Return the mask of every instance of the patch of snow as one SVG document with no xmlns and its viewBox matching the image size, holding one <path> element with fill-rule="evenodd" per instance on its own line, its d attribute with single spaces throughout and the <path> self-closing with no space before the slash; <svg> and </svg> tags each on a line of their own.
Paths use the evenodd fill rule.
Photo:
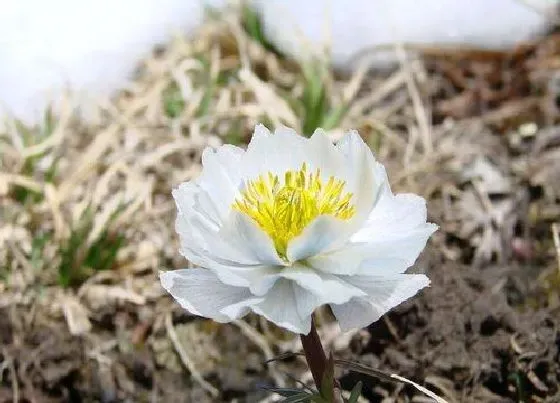
<svg viewBox="0 0 560 403">
<path fill-rule="evenodd" d="M 140 59 L 156 45 L 168 41 L 174 33 L 187 34 L 202 23 L 205 4 L 222 8 L 228 0 L 2 0 L 0 16 L 0 117 L 4 111 L 29 123 L 39 121 L 48 103 L 59 98 L 62 92 L 68 89 L 86 99 L 106 96 L 125 85 Z M 465 43 L 489 47 L 506 47 L 537 34 L 547 26 L 547 18 L 516 0 L 472 0 L 468 1 L 446 0 L 304 0 L 254 0 L 261 10 L 268 35 L 280 48 L 297 57 L 303 57 L 308 49 L 298 32 L 302 33 L 312 46 L 321 45 L 328 30 L 332 39 L 333 64 L 346 68 L 352 56 L 373 46 L 398 42 L 421 44 Z M 382 64 L 395 56 L 386 56 L 375 61 Z M 545 0 L 531 0 L 546 3 L 549 9 L 554 2 Z"/>
</svg>

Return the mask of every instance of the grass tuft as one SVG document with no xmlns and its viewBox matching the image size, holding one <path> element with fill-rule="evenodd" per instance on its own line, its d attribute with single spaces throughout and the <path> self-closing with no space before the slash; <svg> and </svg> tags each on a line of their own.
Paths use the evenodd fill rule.
<svg viewBox="0 0 560 403">
<path fill-rule="evenodd" d="M 332 74 L 329 67 L 325 61 L 315 58 L 301 63 L 301 75 L 303 82 L 303 92 L 301 97 L 293 101 L 294 107 L 302 121 L 302 129 L 304 134 L 310 136 L 318 127 L 328 131 L 339 126 L 349 108 L 349 103 L 343 103 L 340 105 L 335 105 L 332 100 L 333 97 L 327 84 L 329 79 L 332 79 Z"/>
<path fill-rule="evenodd" d="M 60 263 L 58 266 L 58 280 L 61 286 L 66 287 L 71 287 L 78 286 L 90 276 L 96 272 L 105 270 L 109 270 L 115 267 L 118 252 L 124 245 L 125 238 L 123 232 L 112 228 L 110 224 L 117 218 L 122 211 L 122 208 L 115 211 L 109 221 L 106 227 L 97 238 L 90 242 L 87 241 L 94 226 L 94 216 L 93 209 L 87 208 L 77 224 L 72 228 L 71 233 L 66 242 L 62 243 L 59 251 Z"/>
<path fill-rule="evenodd" d="M 247 4 L 243 4 L 241 11 L 241 16 L 242 26 L 250 38 L 261 45 L 265 49 L 281 57 L 281 53 L 275 45 L 266 37 L 261 19 L 257 11 L 252 7 Z"/>
</svg>

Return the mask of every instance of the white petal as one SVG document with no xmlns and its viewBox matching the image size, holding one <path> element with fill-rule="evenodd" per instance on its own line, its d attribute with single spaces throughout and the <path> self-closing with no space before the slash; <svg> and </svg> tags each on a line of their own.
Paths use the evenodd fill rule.
<svg viewBox="0 0 560 403">
<path fill-rule="evenodd" d="M 295 131 L 283 127 L 276 130 L 274 134 L 267 134 L 267 129 L 259 125 L 256 130 L 247 148 L 246 154 L 244 156 L 242 165 L 243 177 L 247 180 L 251 180 L 256 178 L 260 175 L 271 172 L 281 175 L 288 170 L 300 168 L 305 160 L 305 151 L 307 139 L 299 135 Z"/>
<path fill-rule="evenodd" d="M 366 219 L 374 205 L 378 197 L 379 192 L 386 178 L 385 172 L 383 166 L 376 161 L 371 150 L 358 133 L 359 132 L 353 130 L 348 132 L 336 145 L 339 152 L 344 156 L 344 160 L 343 164 L 344 168 L 343 176 L 346 181 L 346 190 L 354 194 L 352 201 L 356 207 L 357 213 L 354 220 L 361 224 Z"/>
<path fill-rule="evenodd" d="M 363 244 L 350 244 L 350 243 L 337 250 L 312 256 L 307 259 L 307 264 L 317 270 L 329 273 L 341 275 L 350 275 L 356 273 L 361 264 L 364 260 Z"/>
<path fill-rule="evenodd" d="M 397 236 L 425 224 L 427 219 L 426 202 L 422 197 L 412 194 L 401 194 L 393 195 L 387 182 L 383 188 L 379 199 L 364 225 L 351 239 L 355 242 L 368 242 L 385 238 L 387 234 Z M 383 231 L 378 230 L 383 227 Z"/>
<path fill-rule="evenodd" d="M 180 237 L 181 243 L 181 252 L 187 259 L 195 261 L 191 251 L 195 251 L 200 255 L 211 257 L 215 257 L 215 260 L 221 260 L 229 262 L 236 262 L 246 264 L 258 264 L 259 262 L 255 260 L 251 260 L 249 256 L 245 256 L 219 237 L 219 230 L 222 224 L 211 219 L 201 205 L 200 194 L 205 192 L 193 182 L 188 182 L 182 184 L 172 192 L 177 206 L 178 212 L 175 226 L 176 230 Z"/>
<path fill-rule="evenodd" d="M 412 266 L 425 246 L 429 238 L 438 227 L 434 224 L 426 223 L 418 228 L 402 234 L 398 237 L 391 237 L 366 243 L 350 243 L 335 251 L 308 258 L 307 263 L 317 270 L 339 275 L 351 275 L 355 274 L 372 275 L 385 275 L 403 273 Z"/>
<path fill-rule="evenodd" d="M 307 143 L 307 149 L 306 153 L 308 160 L 308 165 L 313 169 L 320 168 L 322 177 L 325 181 L 332 176 L 342 179 L 345 179 L 339 177 L 345 168 L 345 161 L 344 156 L 336 146 L 328 135 L 321 129 L 317 129 L 309 139 Z"/>
<path fill-rule="evenodd" d="M 347 242 L 348 238 L 362 227 L 379 196 L 379 193 L 386 178 L 385 172 L 383 166 L 376 162 L 370 148 L 365 143 L 356 131 L 350 131 L 337 143 L 336 148 L 339 153 L 343 157 L 343 161 L 337 177 L 346 181 L 344 190 L 353 194 L 351 201 L 357 211 L 352 218 L 346 222 L 346 226 L 338 235 L 336 242 L 331 245 L 331 250 Z"/>
<path fill-rule="evenodd" d="M 279 272 L 281 268 L 274 266 L 235 266 L 229 265 L 201 256 L 197 256 L 197 258 L 190 261 L 195 265 L 209 269 L 225 284 L 235 286 L 248 287 L 253 295 L 260 296 L 265 294 L 272 286 L 275 280 L 270 277 Z"/>
<path fill-rule="evenodd" d="M 387 182 L 385 182 L 379 197 L 367 220 L 361 229 L 351 237 L 351 241 L 335 250 L 320 254 L 309 258 L 308 264 L 319 270 L 341 275 L 360 274 L 377 275 L 402 273 L 413 264 L 425 246 L 428 239 L 437 229 L 437 225 L 426 222 L 426 207 L 424 199 L 418 196 L 410 194 L 403 194 L 393 195 Z"/>
<path fill-rule="evenodd" d="M 240 148 L 229 145 L 223 145 L 216 149 L 208 147 L 203 151 L 202 160 L 203 169 L 200 175 L 194 182 L 204 191 L 202 195 L 207 196 L 200 202 L 203 207 L 210 203 L 213 209 L 218 212 L 220 220 L 224 220 L 228 215 L 237 194 L 241 181 L 241 160 L 245 152 Z"/>
<path fill-rule="evenodd" d="M 345 181 L 345 191 L 353 193 L 352 202 L 356 209 L 356 214 L 349 220 L 340 220 L 330 216 L 319 217 L 309 224 L 299 236 L 291 240 L 288 246 L 288 260 L 293 261 L 307 258 L 340 247 L 363 225 L 370 213 L 386 178 L 385 172 L 382 166 L 376 162 L 370 149 L 363 141 L 357 132 L 351 130 L 335 147 L 322 131 L 316 131 L 310 140 L 314 146 L 315 153 L 319 153 L 318 161 L 326 167 L 331 162 L 330 168 L 334 170 L 333 175 Z M 320 160 L 321 157 L 327 161 Z"/>
<path fill-rule="evenodd" d="M 314 294 L 318 297 L 319 305 L 332 303 L 339 304 L 347 301 L 354 297 L 364 296 L 367 294 L 357 287 L 346 282 L 339 277 L 317 271 L 311 268 L 299 264 L 294 266 L 283 269 L 279 275 L 283 278 L 291 280 L 304 289 Z"/>
<path fill-rule="evenodd" d="M 346 331 L 350 330 L 363 328 L 376 321 L 382 316 L 368 301 L 362 298 L 354 298 L 348 302 L 340 305 L 331 304 L 330 306 L 335 317 L 336 317 L 342 331 Z"/>
<path fill-rule="evenodd" d="M 235 249 L 235 243 L 227 243 L 227 239 L 238 238 L 237 232 L 243 228 L 235 228 L 236 235 L 221 234 L 221 236 L 215 233 L 208 232 L 202 241 L 195 237 L 205 231 L 199 226 L 191 225 L 190 231 L 178 230 L 181 235 L 181 252 L 192 264 L 212 270 L 222 282 L 229 285 L 250 287 L 260 279 L 280 271 L 282 267 L 275 265 L 262 264 L 257 261 L 252 251 L 246 251 L 251 246 L 263 246 L 261 252 L 268 248 L 273 257 L 277 255 L 273 247 L 267 244 L 268 238 L 264 240 L 264 243 L 252 241 L 245 245 L 241 245 L 239 250 Z M 250 288 L 255 295 L 262 295 L 265 291 L 256 291 Z M 178 219 L 179 226 L 185 220 Z M 281 261 L 273 260 L 277 263 L 284 263 Z"/>
<path fill-rule="evenodd" d="M 278 256 L 270 238 L 263 232 L 247 217 L 233 210 L 226 222 L 219 226 L 207 218 L 204 213 L 200 211 L 196 196 L 203 191 L 191 183 L 181 185 L 180 192 L 174 192 L 179 212 L 176 222 L 176 228 L 181 240 L 181 253 L 188 259 L 195 264 L 218 271 L 225 266 L 224 281 L 232 285 L 246 285 L 245 281 L 241 280 L 237 281 L 225 279 L 229 270 L 237 267 L 264 266 L 275 265 L 284 263 Z"/>
<path fill-rule="evenodd" d="M 322 130 L 317 130 L 309 139 L 299 135 L 294 130 L 284 127 L 280 127 L 275 130 L 274 134 L 270 134 L 267 129 L 259 125 L 256 129 L 252 139 L 242 160 L 243 177 L 247 180 L 253 179 L 264 173 L 271 172 L 283 177 L 286 171 L 300 169 L 305 162 L 310 172 L 320 168 L 322 177 L 326 179 L 331 175 L 338 176 L 344 168 L 344 158 L 327 135 Z"/>
<path fill-rule="evenodd" d="M 187 216 L 192 215 L 199 215 L 199 218 L 204 221 L 205 225 L 217 229 L 221 225 L 219 213 L 212 201 L 209 201 L 209 195 L 200 196 L 204 192 L 195 182 L 191 181 L 189 182 L 184 182 L 172 191 L 172 193 L 179 215 Z"/>
<path fill-rule="evenodd" d="M 190 183 L 182 185 L 181 192 L 173 194 L 176 198 L 179 212 L 176 222 L 176 229 L 181 239 L 181 253 L 193 264 L 210 269 L 216 274 L 223 283 L 234 286 L 249 286 L 258 278 L 280 270 L 275 264 L 285 264 L 278 256 L 270 239 L 246 217 L 234 211 L 228 221 L 220 228 L 204 216 L 197 208 L 195 196 L 201 190 L 194 185 Z"/>
<path fill-rule="evenodd" d="M 234 305 L 252 298 L 252 296 L 248 288 L 242 287 L 236 287 L 223 284 L 210 270 L 202 269 L 185 269 L 181 270 L 169 271 L 160 273 L 160 280 L 162 285 L 180 304 L 184 308 L 193 314 L 210 318 L 219 322 L 225 322 L 230 321 L 236 318 L 221 313 L 222 310 Z M 246 313 L 246 310 L 234 310 L 239 315 Z"/>
<path fill-rule="evenodd" d="M 285 279 L 280 279 L 266 295 L 265 300 L 251 307 L 254 312 L 266 318 L 277 325 L 293 332 L 304 334 L 308 334 L 311 327 L 311 314 L 317 305 L 317 297 L 290 281 Z"/>
<path fill-rule="evenodd" d="M 429 285 L 430 281 L 425 275 L 411 274 L 402 274 L 389 277 L 365 276 L 350 276 L 345 280 L 361 289 L 369 295 L 366 297 L 357 297 L 344 304 L 339 305 L 331 304 L 331 307 L 343 331 L 367 326 L 376 321 L 383 315 L 391 309 L 413 296 L 421 289 Z"/>
<path fill-rule="evenodd" d="M 268 137 L 272 136 L 272 133 L 262 124 L 256 124 L 254 132 L 248 145 L 248 149 L 256 147 L 258 147 L 258 143 L 262 141 L 265 141 Z"/>
<path fill-rule="evenodd" d="M 252 261 L 256 261 L 264 265 L 284 265 L 283 260 L 279 257 L 272 240 L 266 233 L 259 228 L 251 218 L 244 214 L 234 210 L 230 214 L 228 220 L 220 230 L 219 235 L 222 239 Z"/>
<path fill-rule="evenodd" d="M 192 252 L 196 254 L 218 262 L 231 265 L 260 265 L 261 263 L 252 255 L 243 250 L 239 250 L 228 239 L 221 236 L 220 229 L 199 212 L 195 203 L 191 208 L 184 212 L 180 210 L 176 220 L 176 230 L 180 237 L 181 243 L 181 253 L 188 259 L 194 261 L 196 257 Z"/>
<path fill-rule="evenodd" d="M 302 317 L 303 326 L 300 327 L 297 332 L 301 334 L 308 334 L 311 329 L 311 317 L 314 311 L 323 304 L 320 297 L 293 283 L 292 284 L 293 288 L 296 302 L 297 311 L 301 319 Z"/>
<path fill-rule="evenodd" d="M 364 259 L 355 273 L 357 274 L 370 275 L 375 274 L 382 275 L 399 273 L 403 273 L 414 264 L 417 258 L 424 248 L 429 238 L 437 229 L 437 225 L 428 223 L 420 228 L 410 231 L 405 235 L 398 238 L 390 239 L 383 241 L 377 241 L 369 243 L 364 249 Z"/>
<path fill-rule="evenodd" d="M 426 222 L 427 216 L 425 200 L 419 196 L 411 194 L 401 194 L 393 195 L 387 182 L 379 199 L 363 227 L 351 237 L 352 242 L 368 244 L 363 249 L 366 256 L 357 273 L 372 274 L 382 270 L 387 273 L 402 273 L 414 263 L 420 253 L 424 248 L 428 239 L 437 229 L 437 225 Z"/>
<path fill-rule="evenodd" d="M 301 234 L 289 241 L 287 251 L 287 256 L 289 261 L 294 262 L 313 256 L 327 249 L 337 241 L 348 225 L 348 222 L 332 216 L 325 215 L 318 217 L 305 227 Z"/>
<path fill-rule="evenodd" d="M 265 300 L 263 297 L 253 297 L 248 299 L 240 301 L 239 303 L 231 305 L 221 309 L 219 312 L 226 316 L 232 320 L 239 318 L 244 316 L 251 311 L 251 307 Z"/>
<path fill-rule="evenodd" d="M 347 301 L 354 297 L 367 295 L 363 291 L 358 288 L 331 274 L 318 271 L 300 264 L 297 264 L 293 266 L 281 268 L 270 268 L 268 272 L 262 271 L 257 275 L 252 276 L 249 287 L 252 293 L 257 296 L 265 295 L 280 279 L 285 279 L 293 281 L 302 288 L 314 294 L 317 298 L 317 306 L 331 303 L 335 303 L 339 304 Z"/>
</svg>

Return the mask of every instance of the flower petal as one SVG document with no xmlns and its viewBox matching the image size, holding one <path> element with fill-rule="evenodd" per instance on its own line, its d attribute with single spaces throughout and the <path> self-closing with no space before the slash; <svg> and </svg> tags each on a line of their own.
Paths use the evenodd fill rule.
<svg viewBox="0 0 560 403">
<path fill-rule="evenodd" d="M 343 136 L 336 146 L 338 150 L 344 157 L 342 177 L 346 180 L 346 190 L 354 194 L 352 201 L 356 208 L 356 213 L 351 222 L 354 232 L 361 227 L 373 208 L 383 184 L 388 181 L 383 166 L 376 161 L 370 148 L 363 140 L 356 130 L 352 130 Z"/>
<path fill-rule="evenodd" d="M 301 234 L 289 241 L 287 252 L 288 261 L 295 262 L 313 256 L 328 248 L 339 239 L 341 232 L 344 232 L 348 223 L 343 220 L 328 215 L 324 215 L 318 217 L 305 227 Z"/>
<path fill-rule="evenodd" d="M 311 327 L 311 314 L 318 305 L 318 298 L 313 294 L 303 289 L 291 281 L 286 279 L 279 279 L 266 295 L 265 300 L 251 307 L 254 312 L 265 317 L 270 321 L 290 331 L 303 334 L 308 334 Z"/>
<path fill-rule="evenodd" d="M 362 328 L 376 321 L 383 315 L 391 309 L 413 296 L 421 289 L 429 285 L 430 281 L 425 275 L 415 274 L 401 274 L 388 277 L 382 276 L 348 276 L 345 280 L 366 292 L 369 296 L 355 298 L 344 304 L 339 305 L 331 304 L 331 308 L 339 323 L 342 330 L 345 331 L 356 328 Z"/>
<path fill-rule="evenodd" d="M 352 238 L 352 242 L 368 242 L 385 238 L 387 233 L 394 236 L 405 233 L 422 225 L 426 224 L 427 218 L 426 202 L 422 197 L 412 194 L 401 194 L 393 195 L 388 183 L 383 188 L 378 201 L 363 226 Z M 382 227 L 383 231 L 378 230 Z"/>
<path fill-rule="evenodd" d="M 395 238 L 392 242 L 388 239 L 383 242 L 382 241 L 372 242 L 363 248 L 365 257 L 355 274 L 369 275 L 373 274 L 382 275 L 400 273 L 404 273 L 408 268 L 412 266 L 421 252 L 424 248 L 429 238 L 438 228 L 435 224 L 428 223 L 421 227 L 408 233 L 399 238 Z"/>
<path fill-rule="evenodd" d="M 205 240 L 201 242 L 197 241 L 194 236 L 202 232 L 202 228 L 191 226 L 190 232 L 182 232 L 181 241 L 182 245 L 181 252 L 190 262 L 198 266 L 212 270 L 221 281 L 228 285 L 249 287 L 253 284 L 259 282 L 263 278 L 279 272 L 283 268 L 276 265 L 261 264 L 251 257 L 251 251 L 247 252 L 246 245 L 239 251 L 234 249 L 235 253 L 242 252 L 242 255 L 233 255 L 229 249 L 234 244 L 229 244 L 224 241 L 228 236 L 232 239 L 238 237 L 237 233 L 234 235 L 222 234 L 222 238 L 214 234 L 207 234 Z M 252 241 L 248 244 L 257 247 L 262 246 L 261 252 L 268 248 L 270 253 L 276 255 L 276 251 L 267 246 L 268 239 L 266 239 L 264 244 Z M 259 293 L 251 290 L 256 295 L 262 295 L 265 291 Z M 274 262 L 282 264 L 282 261 L 273 260 Z M 237 227 L 236 231 L 241 229 Z"/>
<path fill-rule="evenodd" d="M 283 176 L 286 171 L 300 169 L 304 163 L 308 166 L 310 172 L 320 168 L 322 176 L 327 179 L 332 175 L 337 176 L 344 168 L 344 160 L 343 156 L 330 139 L 322 130 L 317 130 L 309 139 L 299 135 L 294 130 L 284 127 L 278 127 L 272 135 L 263 125 L 257 125 L 252 139 L 242 160 L 243 177 L 248 180 L 257 178 L 261 174 L 270 172 Z"/>
<path fill-rule="evenodd" d="M 412 266 L 426 244 L 429 238 L 438 227 L 434 224 L 427 223 L 420 228 L 410 231 L 399 238 L 365 243 L 350 243 L 338 250 L 308 258 L 307 263 L 317 270 L 339 275 L 385 275 L 403 273 Z"/>
<path fill-rule="evenodd" d="M 278 128 L 272 135 L 263 125 L 257 125 L 255 132 L 248 146 L 242 162 L 242 174 L 244 178 L 250 180 L 268 172 L 272 172 L 278 174 L 282 174 L 287 170 L 299 168 L 305 160 L 305 152 L 307 139 L 297 134 L 294 130 L 283 127 Z"/>
<path fill-rule="evenodd" d="M 437 225 L 426 222 L 427 218 L 426 203 L 422 197 L 411 194 L 401 194 L 393 195 L 387 182 L 382 192 L 379 199 L 363 227 L 357 233 L 352 236 L 351 241 L 357 243 L 364 243 L 368 245 L 362 248 L 367 257 L 361 264 L 357 273 L 370 274 L 380 274 L 381 270 L 386 273 L 402 273 L 414 263 L 420 253 L 424 248 L 429 238 L 437 229 Z"/>
<path fill-rule="evenodd" d="M 180 186 L 174 193 L 178 209 L 178 214 L 176 222 L 176 230 L 180 236 L 181 244 L 181 253 L 194 264 L 214 270 L 225 281 L 231 285 L 247 285 L 247 282 L 231 271 L 238 267 L 242 269 L 259 268 L 272 265 L 281 265 L 285 263 L 279 258 L 270 238 L 263 232 L 247 217 L 233 210 L 226 222 L 219 226 L 209 219 L 199 208 L 199 204 L 196 198 L 198 194 L 205 192 L 192 183 L 187 183 Z"/>
<path fill-rule="evenodd" d="M 281 266 L 285 264 L 283 260 L 279 257 L 272 240 L 266 233 L 259 228 L 251 218 L 244 214 L 234 210 L 230 214 L 229 219 L 219 231 L 219 236 L 226 241 L 238 251 L 252 260 L 258 262 L 263 265 L 277 265 Z"/>
<path fill-rule="evenodd" d="M 339 304 L 347 301 L 354 297 L 367 295 L 362 290 L 348 283 L 336 276 L 318 271 L 300 264 L 296 264 L 292 266 L 281 268 L 272 268 L 266 273 L 262 270 L 258 275 L 252 276 L 249 287 L 252 293 L 257 296 L 265 295 L 275 284 L 278 280 L 285 279 L 292 281 L 302 288 L 314 294 L 317 298 L 317 307 L 324 304 L 335 303 Z"/>
<path fill-rule="evenodd" d="M 343 280 L 342 278 L 318 271 L 300 264 L 283 269 L 279 275 L 283 278 L 291 280 L 304 289 L 316 295 L 319 299 L 319 305 L 332 303 L 339 304 L 347 301 L 354 297 L 364 296 L 368 295 L 359 288 Z"/>
<path fill-rule="evenodd" d="M 316 269 L 340 275 L 361 274 L 377 275 L 402 273 L 413 264 L 425 246 L 429 237 L 438 229 L 437 225 L 426 222 L 426 205 L 424 199 L 418 196 L 410 194 L 403 194 L 393 195 L 387 182 L 385 182 L 376 203 L 363 227 L 352 236 L 349 243 L 335 250 L 308 258 L 308 264 Z"/>
<path fill-rule="evenodd" d="M 288 257 L 290 261 L 308 258 L 331 250 L 335 250 L 347 242 L 350 237 L 363 226 L 375 203 L 386 177 L 383 167 L 376 162 L 371 151 L 356 131 L 350 131 L 334 146 L 327 137 L 318 130 L 310 140 L 315 146 L 315 152 L 320 152 L 324 159 L 337 162 L 331 164 L 331 169 L 336 170 L 331 174 L 345 181 L 345 190 L 353 194 L 351 201 L 356 210 L 356 214 L 349 220 L 341 220 L 328 216 L 318 217 L 297 237 L 291 240 L 288 249 Z M 322 161 L 323 165 L 328 166 L 326 162 Z"/>
<path fill-rule="evenodd" d="M 181 185 L 179 189 L 174 190 L 173 196 L 175 198 L 178 210 L 178 215 L 176 221 L 176 230 L 180 237 L 181 243 L 181 253 L 188 259 L 194 261 L 196 257 L 192 252 L 196 251 L 198 255 L 204 256 L 209 260 L 213 260 L 227 264 L 257 265 L 261 263 L 250 255 L 236 249 L 228 240 L 221 237 L 219 231 L 221 227 L 214 222 L 199 208 L 200 204 L 197 200 L 197 196 L 202 192 L 194 183 L 186 183 Z"/>
<path fill-rule="evenodd" d="M 236 318 L 221 313 L 222 310 L 243 301 L 250 300 L 252 296 L 248 288 L 227 285 L 221 282 L 212 271 L 204 269 L 183 269 L 160 273 L 160 280 L 162 285 L 179 303 L 184 308 L 193 314 L 209 318 L 219 322 L 227 322 Z M 248 310 L 236 310 L 237 317 L 242 316 Z"/>
<path fill-rule="evenodd" d="M 204 192 L 200 193 L 206 198 L 201 203 L 201 209 L 210 204 L 210 207 L 218 213 L 217 219 L 221 221 L 225 220 L 231 209 L 231 205 L 236 197 L 241 180 L 241 160 L 245 152 L 241 148 L 230 145 L 223 145 L 215 149 L 208 147 L 203 151 L 202 158 L 203 169 L 199 177 L 194 181 Z"/>
<path fill-rule="evenodd" d="M 353 274 L 357 271 L 364 259 L 364 244 L 354 244 L 350 243 L 334 251 L 320 254 L 310 257 L 306 259 L 307 264 L 317 270 L 322 272 L 340 275 L 349 275 Z"/>
<path fill-rule="evenodd" d="M 307 148 L 306 155 L 308 160 L 308 164 L 311 168 L 311 170 L 319 168 L 321 171 L 321 175 L 324 180 L 328 180 L 331 176 L 339 177 L 345 166 L 345 161 L 344 156 L 323 129 L 316 129 L 307 142 Z"/>
<path fill-rule="evenodd" d="M 241 218 L 241 225 L 225 225 L 222 231 L 197 210 L 194 198 L 198 189 L 195 184 L 190 183 L 184 185 L 180 195 L 181 201 L 175 227 L 181 239 L 181 253 L 193 264 L 212 270 L 223 283 L 233 286 L 243 286 L 247 287 L 255 281 L 254 279 L 280 271 L 273 265 L 264 264 L 258 260 L 271 261 L 275 264 L 284 264 L 277 256 L 276 252 L 270 240 L 252 223 L 247 223 L 245 218 Z M 244 239 L 248 241 L 240 247 L 231 239 L 239 240 Z M 269 254 L 268 259 L 265 253 Z M 256 248 L 256 253 L 252 248 Z"/>
</svg>

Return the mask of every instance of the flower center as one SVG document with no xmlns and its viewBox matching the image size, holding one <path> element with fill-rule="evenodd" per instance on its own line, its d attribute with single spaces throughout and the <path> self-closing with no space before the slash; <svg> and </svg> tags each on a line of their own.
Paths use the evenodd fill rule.
<svg viewBox="0 0 560 403">
<path fill-rule="evenodd" d="M 247 182 L 238 199 L 233 203 L 232 208 L 244 213 L 255 221 L 262 230 L 270 236 L 278 253 L 282 258 L 286 259 L 288 241 L 299 235 L 308 224 L 320 215 L 330 215 L 343 220 L 349 220 L 355 213 L 355 208 L 351 203 L 352 193 L 344 192 L 345 182 L 332 176 L 325 182 L 321 177 L 319 168 L 314 173 L 308 172 L 305 162 L 299 170 L 290 170 L 285 172 L 283 183 L 278 176 L 270 172 Z"/>
</svg>

